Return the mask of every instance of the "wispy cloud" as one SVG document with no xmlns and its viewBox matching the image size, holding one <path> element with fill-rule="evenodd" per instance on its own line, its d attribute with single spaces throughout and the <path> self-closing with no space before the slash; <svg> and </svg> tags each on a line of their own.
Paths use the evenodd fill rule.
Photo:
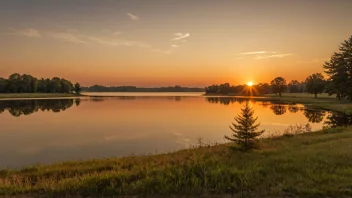
<svg viewBox="0 0 352 198">
<path fill-rule="evenodd" d="M 271 53 L 273 52 L 261 51 L 254 51 L 252 52 L 247 52 L 237 54 L 239 55 L 255 55 L 262 54 Z"/>
<path fill-rule="evenodd" d="M 105 39 L 97 37 L 93 37 L 89 36 L 90 37 L 85 37 L 88 39 L 93 42 L 103 45 L 112 46 L 120 46 L 133 47 L 131 46 L 142 48 L 148 48 L 152 47 L 150 44 L 140 41 L 125 40 L 121 39 Z"/>
<path fill-rule="evenodd" d="M 119 30 L 118 32 L 114 32 L 113 35 L 120 35 L 121 33 Z"/>
<path fill-rule="evenodd" d="M 316 59 L 306 60 L 302 60 L 295 62 L 298 64 L 305 64 L 320 63 L 324 63 L 324 62 L 329 60 L 331 58 L 314 58 Z"/>
<path fill-rule="evenodd" d="M 29 37 L 38 38 L 42 37 L 42 34 L 38 31 L 40 30 L 29 28 L 28 29 L 18 30 L 12 31 L 14 32 L 6 33 L 9 34 L 21 36 L 24 36 Z"/>
<path fill-rule="evenodd" d="M 50 36 L 56 39 L 63 40 L 69 42 L 81 44 L 88 44 L 88 42 L 83 40 L 81 37 L 83 36 L 81 36 L 69 33 L 63 32 L 59 32 L 57 33 L 49 33 Z"/>
<path fill-rule="evenodd" d="M 170 46 L 173 48 L 178 48 L 179 46 L 180 45 L 176 45 L 174 44 Z"/>
<path fill-rule="evenodd" d="M 137 16 L 130 13 L 127 13 L 127 14 L 132 20 L 137 21 L 141 19 Z"/>
<path fill-rule="evenodd" d="M 256 56 L 255 59 L 261 59 L 276 58 L 281 58 L 289 56 L 291 56 L 294 54 L 275 54 L 271 55 L 264 55 Z"/>
<path fill-rule="evenodd" d="M 174 40 L 182 40 L 188 37 L 190 37 L 190 33 L 175 33 L 174 35 L 175 37 L 171 39 Z"/>
<path fill-rule="evenodd" d="M 253 51 L 251 52 L 245 52 L 237 54 L 238 58 L 236 59 L 241 59 L 246 57 L 250 57 L 256 59 L 260 59 L 277 58 L 281 58 L 293 55 L 294 54 L 285 53 L 287 54 L 281 53 L 280 53 L 272 51 Z"/>
</svg>

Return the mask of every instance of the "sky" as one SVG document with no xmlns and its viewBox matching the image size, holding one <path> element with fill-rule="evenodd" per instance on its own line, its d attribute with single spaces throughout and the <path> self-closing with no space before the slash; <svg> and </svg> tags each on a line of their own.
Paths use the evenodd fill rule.
<svg viewBox="0 0 352 198">
<path fill-rule="evenodd" d="M 352 0 L 257 0 L 85 0 L 0 0 L 0 77 L 7 77 L 12 73 L 30 74 L 39 78 L 62 77 L 85 86 L 97 84 L 108 86 L 131 85 L 145 87 L 177 85 L 195 87 L 199 87 L 228 82 L 232 84 L 244 84 L 250 81 L 255 83 L 268 82 L 280 75 L 288 80 L 303 80 L 312 73 L 323 72 L 322 66 L 338 48 L 339 44 L 352 35 Z"/>
</svg>

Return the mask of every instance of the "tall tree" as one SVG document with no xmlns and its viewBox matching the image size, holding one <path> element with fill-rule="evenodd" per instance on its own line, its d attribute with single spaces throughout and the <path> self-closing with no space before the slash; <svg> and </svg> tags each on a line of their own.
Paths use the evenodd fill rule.
<svg viewBox="0 0 352 198">
<path fill-rule="evenodd" d="M 80 94 L 81 90 L 82 90 L 80 84 L 79 83 L 75 83 L 74 87 L 74 91 L 76 94 Z"/>
<path fill-rule="evenodd" d="M 350 38 L 342 42 L 342 43 L 339 47 L 339 51 L 334 53 L 329 61 L 324 63 L 323 68 L 324 66 L 325 72 L 329 77 L 328 80 L 327 92 L 331 95 L 335 93 L 338 99 L 347 97 L 348 99 L 352 100 L 352 35 Z"/>
<path fill-rule="evenodd" d="M 324 81 L 324 76 L 320 73 L 316 73 L 311 75 L 306 78 L 306 83 L 307 91 L 310 93 L 315 95 L 315 98 L 317 98 L 317 94 L 323 93 L 325 89 L 326 83 L 325 79 Z"/>
<path fill-rule="evenodd" d="M 271 81 L 271 85 L 273 93 L 277 94 L 278 93 L 281 98 L 282 93 L 287 90 L 287 85 L 286 80 L 282 77 L 278 77 L 276 78 L 275 79 Z"/>
<path fill-rule="evenodd" d="M 236 116 L 235 118 L 234 118 L 237 123 L 232 123 L 232 127 L 231 125 L 230 128 L 232 131 L 231 137 L 227 136 L 225 136 L 225 138 L 231 141 L 235 142 L 240 146 L 240 150 L 247 151 L 251 150 L 257 147 L 256 142 L 256 138 L 261 135 L 264 131 L 265 130 L 259 131 L 257 131 L 258 127 L 259 127 L 260 123 L 256 124 L 255 122 L 257 121 L 258 117 L 254 118 L 254 111 L 249 105 L 249 103 L 250 102 L 246 101 L 245 107 L 241 109 L 241 114 Z"/>
</svg>

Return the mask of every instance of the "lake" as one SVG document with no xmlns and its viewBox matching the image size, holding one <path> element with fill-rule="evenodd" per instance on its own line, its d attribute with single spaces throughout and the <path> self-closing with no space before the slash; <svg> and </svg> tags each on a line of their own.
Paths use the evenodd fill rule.
<svg viewBox="0 0 352 198">
<path fill-rule="evenodd" d="M 229 126 L 246 101 L 240 98 L 218 97 L 204 97 L 199 93 L 177 93 L 177 97 L 172 94 L 135 94 L 119 96 L 113 92 L 114 97 L 84 97 L 72 99 L 9 100 L 0 100 L 0 168 L 16 168 L 36 164 L 45 164 L 59 162 L 65 160 L 77 160 L 97 158 L 115 157 L 168 152 L 190 147 L 197 144 L 200 137 L 204 143 L 225 143 L 224 136 L 230 134 Z M 249 101 L 255 110 L 255 115 L 259 117 L 260 129 L 265 129 L 264 137 L 269 135 L 281 133 L 290 125 L 309 123 L 314 131 L 326 126 L 336 126 L 346 124 L 347 120 L 343 115 L 325 111 L 307 109 L 302 105 L 294 105 L 274 104 L 270 102 L 259 100 Z M 109 93 L 103 93 L 102 96 L 109 96 Z"/>
</svg>

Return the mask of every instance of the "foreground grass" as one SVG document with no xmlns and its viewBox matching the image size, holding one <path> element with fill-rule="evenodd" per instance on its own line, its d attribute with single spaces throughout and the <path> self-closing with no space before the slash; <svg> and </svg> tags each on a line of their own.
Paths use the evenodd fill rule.
<svg viewBox="0 0 352 198">
<path fill-rule="evenodd" d="M 352 101 L 344 99 L 342 100 L 338 100 L 333 96 L 328 96 L 328 94 L 322 94 L 318 95 L 318 99 L 314 98 L 314 95 L 305 93 L 284 93 L 281 97 L 277 96 L 274 94 L 270 94 L 266 95 L 271 101 L 284 102 L 295 103 L 299 103 L 304 104 L 312 108 L 328 110 L 337 111 L 337 112 L 344 113 L 350 115 L 352 114 Z"/>
<path fill-rule="evenodd" d="M 19 98 L 52 98 L 71 97 L 75 97 L 80 96 L 76 94 L 58 93 L 7 93 L 9 94 L 5 93 L 7 94 L 0 94 L 0 99 L 4 99 Z"/>
<path fill-rule="evenodd" d="M 118 195 L 137 196 L 193 196 L 229 195 L 251 197 L 352 197 L 352 128 L 340 128 L 289 137 L 285 136 L 271 139 L 263 139 L 259 141 L 263 149 L 249 153 L 242 153 L 230 151 L 225 145 L 208 146 L 185 150 L 167 154 L 148 156 L 117 158 L 98 160 L 59 163 L 53 165 L 28 167 L 21 170 L 0 170 L 0 195 L 36 196 L 54 196 L 58 197 L 69 196 L 114 196 Z"/>
</svg>

